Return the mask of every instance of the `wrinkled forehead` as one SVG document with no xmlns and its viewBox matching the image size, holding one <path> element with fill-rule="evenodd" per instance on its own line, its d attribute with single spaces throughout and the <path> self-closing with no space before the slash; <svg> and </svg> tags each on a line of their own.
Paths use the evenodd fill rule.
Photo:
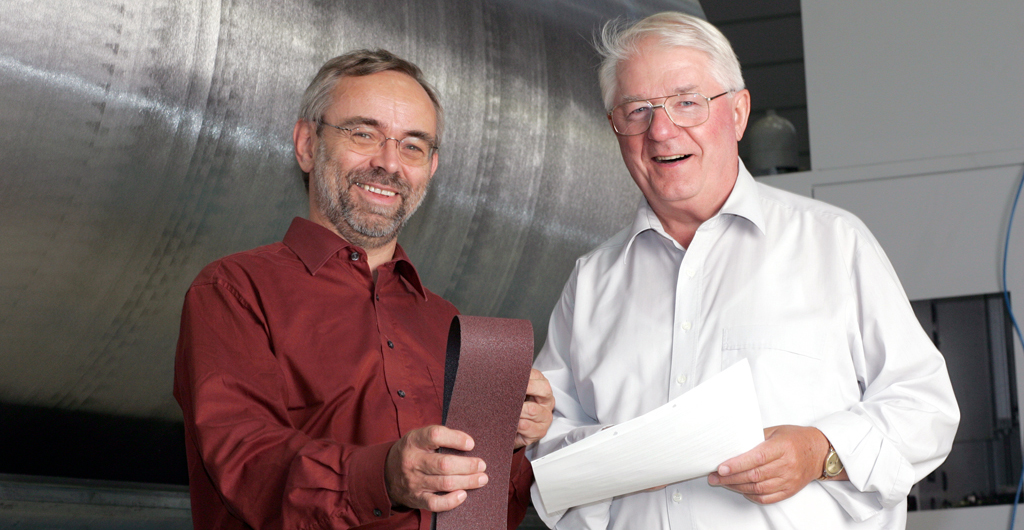
<svg viewBox="0 0 1024 530">
<path fill-rule="evenodd" d="M 370 124 L 391 135 L 435 136 L 437 118 L 434 106 L 428 94 L 416 80 L 402 72 L 386 71 L 365 76 L 345 77 L 338 81 L 332 92 L 332 101 L 325 115 L 327 121 Z"/>
<path fill-rule="evenodd" d="M 642 99 L 647 99 L 688 92 L 711 92 L 721 87 L 710 74 L 709 56 L 703 51 L 688 47 L 670 46 L 648 39 L 638 44 L 636 51 L 619 63 L 616 72 L 616 89 L 613 96 L 613 104 Z"/>
</svg>

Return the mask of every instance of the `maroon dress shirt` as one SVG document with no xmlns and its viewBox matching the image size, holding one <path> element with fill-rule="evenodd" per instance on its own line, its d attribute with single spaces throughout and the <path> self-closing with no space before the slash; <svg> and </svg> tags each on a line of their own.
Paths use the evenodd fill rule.
<svg viewBox="0 0 1024 530">
<path fill-rule="evenodd" d="M 398 246 L 393 260 L 379 267 L 375 283 L 363 251 L 318 224 L 297 217 L 282 242 L 229 256 L 206 266 L 186 293 L 176 357 L 174 395 L 183 410 L 194 526 L 198 529 L 308 529 L 319 528 L 430 529 L 429 512 L 392 509 L 384 478 L 384 461 L 393 442 L 412 429 L 440 423 L 444 381 L 444 361 L 450 320 L 458 313 L 454 306 L 423 287 L 405 252 Z M 514 456 L 509 491 L 509 529 L 515 528 L 525 515 L 533 471 L 519 450 Z"/>
</svg>

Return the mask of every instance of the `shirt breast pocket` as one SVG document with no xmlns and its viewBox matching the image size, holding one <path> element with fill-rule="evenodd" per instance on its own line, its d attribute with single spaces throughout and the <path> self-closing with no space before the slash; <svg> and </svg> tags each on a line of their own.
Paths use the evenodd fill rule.
<svg viewBox="0 0 1024 530">
<path fill-rule="evenodd" d="M 822 333 L 823 326 L 803 325 L 774 325 L 770 326 L 748 326 L 728 328 L 723 331 L 722 368 L 726 368 L 743 359 L 748 359 L 763 421 L 765 427 L 787 424 L 798 425 L 808 425 L 822 415 L 822 392 L 829 391 L 822 383 L 821 373 L 824 368 L 823 357 L 830 341 Z"/>
</svg>

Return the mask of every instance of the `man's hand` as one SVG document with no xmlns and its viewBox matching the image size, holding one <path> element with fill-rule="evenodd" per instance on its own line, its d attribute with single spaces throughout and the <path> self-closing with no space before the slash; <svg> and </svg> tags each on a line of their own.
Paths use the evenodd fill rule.
<svg viewBox="0 0 1024 530">
<path fill-rule="evenodd" d="M 787 425 L 765 428 L 765 441 L 746 453 L 733 458 L 720 465 L 717 472 L 709 474 L 708 481 L 711 486 L 722 486 L 742 494 L 749 500 L 758 504 L 770 504 L 789 498 L 822 475 L 823 463 L 828 453 L 829 441 L 817 428 Z"/>
<path fill-rule="evenodd" d="M 470 451 L 474 445 L 472 438 L 465 433 L 436 425 L 410 431 L 392 446 L 387 457 L 385 467 L 385 477 L 388 493 L 394 505 L 437 512 L 451 510 L 463 502 L 467 496 L 466 490 L 479 488 L 487 483 L 484 461 L 479 458 L 435 453 L 437 449 L 442 447 L 463 451 Z"/>
<path fill-rule="evenodd" d="M 553 416 L 554 400 L 552 390 L 548 381 L 538 369 L 531 369 L 526 399 L 523 405 L 516 436 L 514 448 L 519 449 L 540 440 L 547 432 L 551 424 Z"/>
</svg>

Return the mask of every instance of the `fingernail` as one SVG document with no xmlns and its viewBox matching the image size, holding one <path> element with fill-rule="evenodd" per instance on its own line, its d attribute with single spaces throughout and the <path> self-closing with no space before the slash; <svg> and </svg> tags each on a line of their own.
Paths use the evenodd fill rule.
<svg viewBox="0 0 1024 530">
<path fill-rule="evenodd" d="M 461 502 L 465 500 L 468 494 L 464 491 L 459 491 L 456 493 L 456 497 L 459 502 Z"/>
<path fill-rule="evenodd" d="M 708 480 L 709 484 L 714 485 L 718 485 L 720 481 L 719 480 L 717 476 L 713 474 L 709 475 Z"/>
<path fill-rule="evenodd" d="M 489 480 L 488 476 L 486 475 L 482 475 L 479 479 L 479 486 L 483 486 L 487 484 Z"/>
<path fill-rule="evenodd" d="M 731 470 L 728 466 L 720 466 L 719 469 L 719 474 L 722 475 L 726 475 L 730 474 Z"/>
<path fill-rule="evenodd" d="M 486 464 L 485 462 L 481 460 L 478 465 L 478 472 L 483 473 L 486 469 Z"/>
</svg>

